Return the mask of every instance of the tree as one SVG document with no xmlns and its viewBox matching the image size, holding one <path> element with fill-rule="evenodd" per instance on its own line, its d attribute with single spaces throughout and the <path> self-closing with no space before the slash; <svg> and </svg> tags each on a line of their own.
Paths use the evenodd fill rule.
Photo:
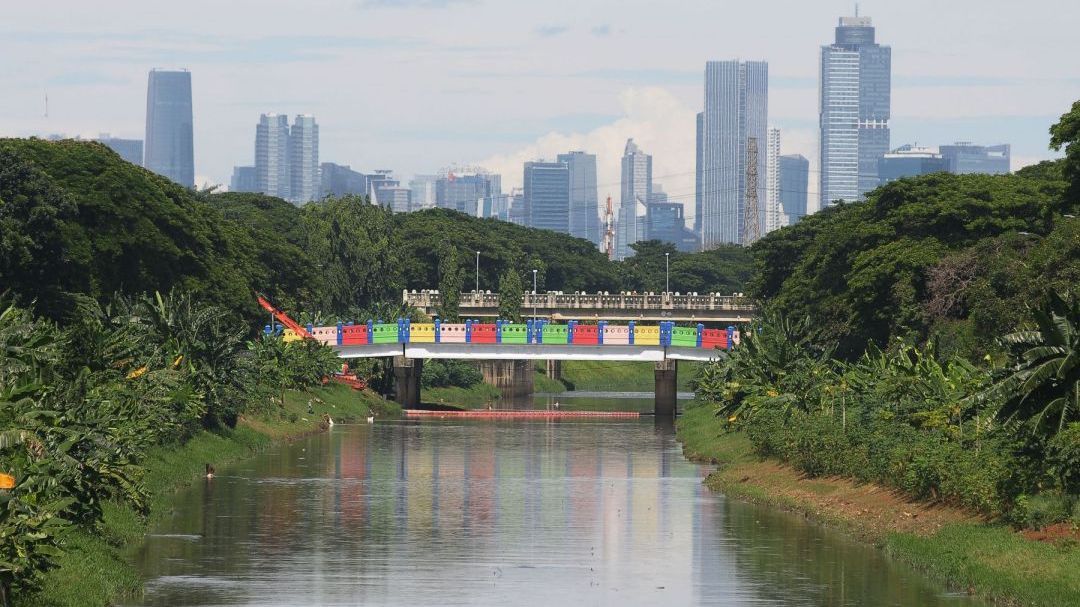
<svg viewBox="0 0 1080 607">
<path fill-rule="evenodd" d="M 1068 112 L 1062 115 L 1058 123 L 1050 127 L 1050 148 L 1056 151 L 1065 148 L 1064 176 L 1070 181 L 1068 196 L 1074 205 L 1080 204 L 1080 101 L 1075 101 Z"/>
<path fill-rule="evenodd" d="M 516 270 L 509 268 L 500 277 L 498 288 L 499 294 L 499 318 L 516 322 L 521 322 L 521 307 L 524 288 L 522 278 Z"/>
<path fill-rule="evenodd" d="M 456 321 L 458 317 L 461 287 L 463 280 L 463 273 L 459 259 L 458 249 L 447 241 L 440 241 L 439 267 L 439 289 L 441 300 L 438 312 L 443 321 Z"/>
<path fill-rule="evenodd" d="M 980 395 L 980 400 L 1000 396 L 1004 398 L 1004 404 L 998 414 L 1008 420 L 1014 420 L 1030 427 L 1033 433 L 1051 437 L 1064 430 L 1070 422 L 1080 422 L 1080 298 L 1073 297 L 1068 301 L 1052 293 L 1047 308 L 1033 311 L 1036 327 L 1007 335 L 1002 339 L 1011 347 L 1013 364 L 1009 375 Z"/>
</svg>

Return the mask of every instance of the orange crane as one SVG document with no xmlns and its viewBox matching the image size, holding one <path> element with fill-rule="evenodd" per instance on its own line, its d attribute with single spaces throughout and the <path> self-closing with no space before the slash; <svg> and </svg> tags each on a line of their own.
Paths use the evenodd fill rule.
<svg viewBox="0 0 1080 607">
<path fill-rule="evenodd" d="M 257 300 L 261 307 L 271 313 L 282 325 L 291 330 L 299 336 L 303 338 L 313 338 L 307 330 L 292 319 L 282 311 L 274 306 L 269 300 L 262 295 L 257 293 Z"/>
<path fill-rule="evenodd" d="M 303 327 L 282 311 L 276 307 L 263 295 L 256 293 L 257 299 L 260 306 L 269 312 L 284 326 L 291 330 L 302 339 L 315 339 L 312 335 Z M 351 372 L 347 364 L 343 364 L 342 370 L 333 374 L 332 378 L 323 378 L 324 383 L 330 379 L 349 386 L 357 390 L 364 390 L 367 386 L 366 380 Z"/>
</svg>

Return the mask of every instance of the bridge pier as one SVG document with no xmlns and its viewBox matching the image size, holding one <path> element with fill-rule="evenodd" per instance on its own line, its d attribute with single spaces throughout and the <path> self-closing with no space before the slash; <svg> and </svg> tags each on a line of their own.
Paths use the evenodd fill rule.
<svg viewBox="0 0 1080 607">
<path fill-rule="evenodd" d="M 512 400 L 531 396 L 534 391 L 534 360 L 479 360 L 477 365 L 483 376 L 484 381 L 495 386 L 500 389 L 503 398 Z"/>
<path fill-rule="evenodd" d="M 423 363 L 422 359 L 413 359 L 402 356 L 395 356 L 393 360 L 394 384 L 394 400 L 405 408 L 415 408 L 419 406 L 421 395 L 421 378 Z"/>
<path fill-rule="evenodd" d="M 654 414 L 658 417 L 674 417 L 677 412 L 677 360 L 671 359 L 666 359 L 655 363 L 654 375 L 655 379 Z"/>
<path fill-rule="evenodd" d="M 561 374 L 562 360 L 549 360 L 546 361 L 546 374 L 550 379 L 561 380 Z"/>
</svg>

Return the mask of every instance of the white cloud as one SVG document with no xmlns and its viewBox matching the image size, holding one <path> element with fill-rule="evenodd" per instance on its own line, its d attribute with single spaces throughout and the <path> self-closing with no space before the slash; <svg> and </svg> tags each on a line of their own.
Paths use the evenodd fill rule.
<svg viewBox="0 0 1080 607">
<path fill-rule="evenodd" d="M 616 208 L 619 203 L 621 160 L 627 139 L 632 137 L 644 152 L 652 155 L 654 182 L 660 184 L 669 195 L 687 205 L 687 215 L 693 214 L 696 131 L 695 121 L 696 111 L 688 107 L 665 88 L 626 88 L 619 96 L 623 116 L 613 122 L 584 133 L 566 133 L 552 132 L 542 136 L 532 143 L 511 153 L 489 157 L 476 163 L 503 176 L 504 189 L 522 186 L 523 162 L 541 159 L 553 160 L 557 154 L 579 149 L 597 155 L 597 179 L 600 204 L 610 195 Z"/>
</svg>

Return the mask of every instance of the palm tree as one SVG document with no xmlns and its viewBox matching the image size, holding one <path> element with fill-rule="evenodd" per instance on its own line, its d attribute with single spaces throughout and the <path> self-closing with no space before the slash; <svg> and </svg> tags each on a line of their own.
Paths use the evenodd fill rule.
<svg viewBox="0 0 1080 607">
<path fill-rule="evenodd" d="M 1002 339 L 1012 350 L 1014 363 L 1008 376 L 980 395 L 984 398 L 994 396 L 1004 397 L 1004 403 L 998 414 L 1007 420 L 1028 424 L 1034 433 L 1044 433 L 1049 437 L 1063 430 L 1069 422 L 1080 421 L 1080 298 L 1071 295 L 1068 302 L 1056 293 L 1051 293 L 1046 309 L 1033 311 L 1036 327 L 1007 335 Z"/>
</svg>

